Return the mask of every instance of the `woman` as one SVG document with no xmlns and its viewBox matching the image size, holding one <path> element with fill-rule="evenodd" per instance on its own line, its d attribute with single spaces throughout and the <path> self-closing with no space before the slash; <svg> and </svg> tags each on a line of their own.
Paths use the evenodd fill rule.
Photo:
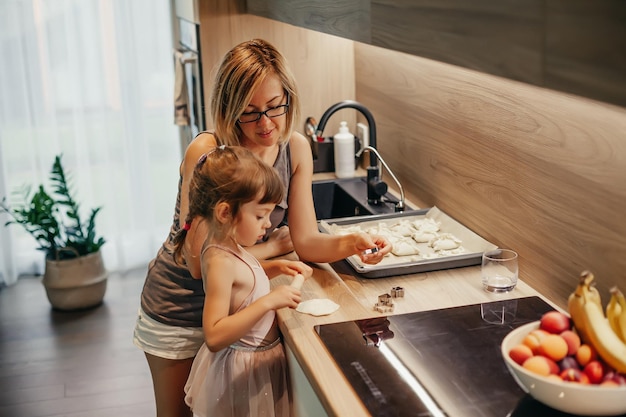
<svg viewBox="0 0 626 417">
<path fill-rule="evenodd" d="M 203 342 L 202 313 L 204 295 L 201 282 L 198 267 L 188 258 L 191 270 L 175 262 L 172 256 L 172 239 L 181 226 L 180 219 L 185 219 L 188 211 L 188 191 L 194 168 L 200 157 L 218 145 L 239 145 L 248 149 L 267 164 L 274 167 L 280 176 L 287 192 L 272 214 L 271 225 L 264 240 L 248 250 L 260 260 L 288 253 L 294 249 L 302 261 L 331 262 L 356 254 L 366 263 L 376 264 L 391 250 L 391 246 L 385 238 L 359 234 L 337 236 L 320 233 L 317 226 L 311 189 L 313 170 L 313 162 L 309 142 L 293 129 L 299 118 L 299 99 L 295 82 L 283 56 L 268 42 L 257 39 L 239 44 L 226 54 L 217 74 L 210 103 L 215 132 L 200 133 L 187 148 L 180 170 L 179 190 L 173 224 L 168 238 L 150 266 L 142 294 L 140 311 L 135 331 L 134 341 L 145 353 L 152 373 L 158 417 L 192 415 L 184 401 L 184 388 L 194 357 Z M 196 229 L 198 224 L 191 224 L 189 234 L 207 233 Z M 362 251 L 378 246 L 379 252 L 365 255 Z M 291 270 L 288 274 L 295 275 L 299 271 Z M 199 246 L 192 251 L 199 254 Z M 289 226 L 278 227 L 286 222 Z"/>
</svg>

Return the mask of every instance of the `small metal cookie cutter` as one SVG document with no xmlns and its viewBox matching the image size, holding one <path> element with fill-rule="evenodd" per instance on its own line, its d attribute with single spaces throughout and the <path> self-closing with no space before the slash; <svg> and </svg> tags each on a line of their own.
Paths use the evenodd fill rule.
<svg viewBox="0 0 626 417">
<path fill-rule="evenodd" d="M 361 253 L 364 255 L 377 253 L 379 250 L 379 248 L 378 247 L 375 247 L 367 249 Z"/>
<path fill-rule="evenodd" d="M 397 286 L 398 287 L 393 287 L 391 290 L 391 297 L 395 298 L 399 298 L 404 297 L 404 293 L 405 291 L 403 287 Z"/>
<path fill-rule="evenodd" d="M 386 293 L 378 296 L 378 301 L 374 306 L 374 310 L 376 310 L 382 313 L 390 312 L 394 310 L 394 305 L 391 294 Z"/>
</svg>

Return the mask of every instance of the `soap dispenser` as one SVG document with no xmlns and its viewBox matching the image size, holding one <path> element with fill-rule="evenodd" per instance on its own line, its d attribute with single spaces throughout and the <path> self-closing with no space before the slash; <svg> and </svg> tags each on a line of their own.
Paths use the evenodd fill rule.
<svg viewBox="0 0 626 417">
<path fill-rule="evenodd" d="M 333 138 L 334 146 L 334 153 L 335 175 L 339 178 L 345 178 L 354 177 L 355 173 L 355 147 L 354 143 L 355 137 L 349 130 L 346 121 L 341 121 L 339 131 Z"/>
</svg>

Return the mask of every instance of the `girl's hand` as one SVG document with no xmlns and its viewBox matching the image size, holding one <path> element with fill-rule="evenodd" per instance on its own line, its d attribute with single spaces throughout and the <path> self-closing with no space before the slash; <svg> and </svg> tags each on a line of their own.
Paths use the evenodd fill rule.
<svg viewBox="0 0 626 417">
<path fill-rule="evenodd" d="M 391 243 L 384 237 L 376 235 L 371 235 L 360 233 L 355 235 L 355 240 L 356 254 L 360 257 L 361 261 L 367 264 L 378 264 L 383 258 L 383 257 L 391 251 L 392 247 Z M 375 252 L 370 250 L 376 248 Z"/>
<path fill-rule="evenodd" d="M 271 308 L 275 310 L 285 307 L 292 308 L 296 308 L 301 300 L 301 292 L 297 289 L 288 285 L 280 285 L 272 290 L 271 292 L 264 297 L 268 301 Z"/>
</svg>

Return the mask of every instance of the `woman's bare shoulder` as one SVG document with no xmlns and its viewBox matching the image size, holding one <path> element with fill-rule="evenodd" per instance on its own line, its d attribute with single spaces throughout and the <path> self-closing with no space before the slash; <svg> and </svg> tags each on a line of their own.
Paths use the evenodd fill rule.
<svg viewBox="0 0 626 417">
<path fill-rule="evenodd" d="M 189 144 L 185 152 L 184 159 L 185 165 L 191 164 L 191 166 L 195 166 L 196 163 L 201 156 L 217 146 L 217 143 L 214 134 L 210 132 L 202 132 L 195 137 L 193 141 Z"/>
<path fill-rule="evenodd" d="M 294 132 L 290 138 L 290 145 L 292 164 L 295 172 L 301 168 L 305 170 L 312 169 L 312 156 L 310 140 L 305 137 L 299 132 Z"/>
</svg>

